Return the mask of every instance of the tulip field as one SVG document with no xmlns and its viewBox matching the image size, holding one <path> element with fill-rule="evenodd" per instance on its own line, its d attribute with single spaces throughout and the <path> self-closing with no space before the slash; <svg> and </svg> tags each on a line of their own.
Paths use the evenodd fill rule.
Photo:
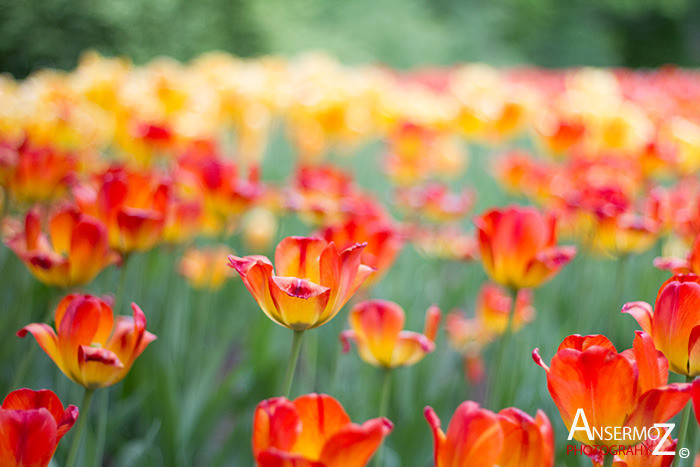
<svg viewBox="0 0 700 467">
<path fill-rule="evenodd" d="M 0 75 L 1 304 L 4 336 L 0 341 L 0 466 L 109 466 L 414 467 L 691 466 L 700 463 L 700 382 L 700 244 L 700 72 L 671 67 L 656 70 L 500 68 L 477 64 L 401 71 L 382 66 L 346 66 L 323 54 L 242 59 L 221 53 L 205 54 L 186 64 L 163 58 L 142 65 L 87 52 L 73 71 L 40 70 L 21 81 Z"/>
</svg>

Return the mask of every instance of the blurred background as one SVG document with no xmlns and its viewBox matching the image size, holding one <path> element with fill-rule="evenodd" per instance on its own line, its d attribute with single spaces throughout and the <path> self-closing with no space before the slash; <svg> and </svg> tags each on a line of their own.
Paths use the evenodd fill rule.
<svg viewBox="0 0 700 467">
<path fill-rule="evenodd" d="M 125 55 L 139 64 L 163 54 L 185 62 L 205 51 L 222 50 L 244 57 L 265 54 L 291 55 L 315 49 L 323 49 L 347 64 L 382 63 L 399 68 L 481 61 L 496 65 L 529 64 L 550 67 L 564 67 L 580 65 L 604 66 L 654 67 L 669 63 L 695 67 L 700 61 L 700 2 L 692 0 L 377 0 L 203 0 L 195 2 L 176 0 L 0 0 L 0 72 L 9 72 L 19 79 L 42 67 L 73 69 L 82 51 L 90 47 L 108 56 Z"/>
</svg>

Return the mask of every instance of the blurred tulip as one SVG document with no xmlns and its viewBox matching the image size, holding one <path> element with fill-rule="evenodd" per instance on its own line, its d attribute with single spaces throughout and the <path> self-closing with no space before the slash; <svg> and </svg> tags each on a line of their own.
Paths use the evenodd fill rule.
<svg viewBox="0 0 700 467">
<path fill-rule="evenodd" d="M 654 423 L 664 423 L 683 409 L 690 397 L 691 386 L 687 384 L 667 384 L 668 372 L 668 362 L 661 352 L 657 351 L 649 334 L 637 331 L 633 348 L 618 354 L 611 342 L 603 335 L 570 335 L 561 343 L 548 368 L 540 356 L 537 348 L 533 352 L 533 360 L 546 371 L 549 392 L 568 430 L 572 427 L 578 410 L 582 409 L 590 427 L 595 427 L 598 431 L 589 431 L 595 439 L 587 439 L 584 429 L 573 431 L 574 438 L 587 445 L 617 446 L 621 444 L 632 445 L 640 443 L 645 439 L 636 439 L 633 431 L 621 443 L 619 439 L 598 439 L 602 430 L 618 427 L 628 427 L 640 433 L 653 427 Z"/>
<path fill-rule="evenodd" d="M 463 218 L 473 207 L 475 195 L 471 190 L 465 190 L 459 193 L 451 193 L 446 185 L 437 183 L 430 183 L 423 186 L 401 189 L 397 191 L 396 202 L 409 217 L 418 214 L 424 215 L 426 219 L 438 223 L 457 221 Z"/>
<path fill-rule="evenodd" d="M 63 205 L 51 214 L 49 221 L 50 238 L 42 232 L 40 211 L 37 207 L 29 211 L 26 216 L 24 230 L 12 235 L 6 242 L 7 246 L 20 258 L 35 277 L 47 285 L 59 287 L 70 287 L 89 283 L 105 268 L 118 260 L 118 255 L 109 248 L 107 229 L 101 221 L 80 212 L 74 205 Z"/>
<path fill-rule="evenodd" d="M 424 414 L 432 429 L 434 438 L 434 453 L 435 467 L 465 467 L 475 465 L 482 467 L 552 467 L 554 462 L 554 441 L 552 427 L 546 415 L 540 409 L 534 419 L 517 408 L 507 408 L 496 414 L 488 410 L 480 408 L 476 402 L 466 401 L 461 404 L 454 413 L 446 433 L 441 430 L 439 419 L 431 407 L 425 407 Z"/>
<path fill-rule="evenodd" d="M 477 255 L 477 244 L 473 233 L 464 233 L 450 224 L 436 229 L 414 227 L 409 233 L 409 238 L 420 254 L 427 257 L 443 260 L 462 261 L 472 261 Z"/>
<path fill-rule="evenodd" d="M 483 348 L 491 341 L 492 337 L 484 328 L 483 323 L 475 319 L 468 319 L 462 311 L 458 310 L 453 310 L 447 315 L 445 328 L 448 342 L 462 357 L 464 366 L 464 374 L 468 381 L 473 384 L 478 384 L 482 382 L 486 372 L 485 366 L 482 355 Z"/>
<path fill-rule="evenodd" d="M 344 331 L 340 335 L 344 352 L 349 352 L 351 340 L 356 344 L 360 357 L 366 362 L 372 365 L 389 369 L 401 366 L 409 366 L 418 362 L 426 355 L 434 350 L 435 346 L 434 341 L 441 316 L 439 308 L 434 305 L 430 307 L 426 315 L 425 329 L 423 334 L 402 330 L 405 319 L 405 312 L 397 303 L 381 300 L 368 300 L 357 304 L 351 311 L 349 319 L 352 329 Z"/>
<path fill-rule="evenodd" d="M 253 424 L 253 454 L 259 467 L 284 467 L 295 466 L 318 467 L 364 467 L 378 448 L 385 436 L 391 432 L 393 426 L 387 418 L 374 418 L 360 425 L 352 423 L 349 417 L 339 402 L 330 396 L 322 394 L 307 394 L 292 401 L 282 398 L 275 398 L 262 401 L 256 408 Z"/>
<path fill-rule="evenodd" d="M 232 276 L 233 272 L 224 260 L 232 251 L 227 245 L 217 245 L 211 247 L 199 249 L 195 248 L 188 249 L 184 254 L 179 263 L 178 271 L 188 282 L 194 289 L 204 289 L 212 291 L 219 290 L 227 278 Z"/>
<path fill-rule="evenodd" d="M 64 408 L 57 395 L 48 389 L 35 391 L 27 388 L 13 391 L 7 395 L 0 408 L 0 465 L 7 467 L 39 467 L 48 466 L 61 439 L 72 427 L 78 418 L 78 408 L 72 404 Z"/>
<path fill-rule="evenodd" d="M 403 245 L 403 237 L 397 228 L 384 221 L 369 219 L 363 219 L 359 216 L 341 224 L 337 224 L 326 227 L 319 232 L 319 236 L 329 242 L 334 242 L 341 250 L 357 243 L 367 243 L 361 254 L 361 262 L 375 269 L 375 273 L 363 284 L 366 288 L 379 281 L 388 271 L 394 262 Z"/>
<path fill-rule="evenodd" d="M 700 274 L 700 233 L 696 238 L 691 250 L 688 254 L 686 258 L 656 258 L 654 261 L 654 266 L 660 269 L 672 271 L 675 274 L 686 274 L 690 273 L 695 274 Z"/>
<path fill-rule="evenodd" d="M 512 298 L 497 285 L 491 283 L 487 283 L 481 286 L 477 299 L 475 318 L 482 324 L 485 332 L 492 336 L 498 336 L 504 334 L 507 328 L 510 314 L 513 309 Z M 512 331 L 516 332 L 525 325 L 533 320 L 535 312 L 532 306 L 532 291 L 529 289 L 520 289 L 517 294 L 512 325 Z"/>
<path fill-rule="evenodd" d="M 90 390 L 110 386 L 122 380 L 129 371 L 135 360 L 156 337 L 145 329 L 146 325 L 145 315 L 137 305 L 132 303 L 133 317 L 118 316 L 115 324 L 111 304 L 104 300 L 91 295 L 70 294 L 63 298 L 55 311 L 55 319 L 57 334 L 49 325 L 42 323 L 31 323 L 16 333 L 20 337 L 25 337 L 27 333 L 31 333 L 42 348 L 64 374 L 75 382 Z"/>
<path fill-rule="evenodd" d="M 243 257 L 229 256 L 229 265 L 239 273 L 244 283 L 263 311 L 269 318 L 281 325 L 296 331 L 302 331 L 320 326 L 333 318 L 373 271 L 373 269 L 361 263 L 361 254 L 365 244 L 356 244 L 341 251 L 334 244 L 318 238 L 306 237 L 287 237 L 278 244 L 275 253 L 276 271 L 268 258 L 260 256 L 249 256 Z"/>
<path fill-rule="evenodd" d="M 671 371 L 684 375 L 693 377 L 700 374 L 700 277 L 690 274 L 688 275 L 676 275 L 664 282 L 658 292 L 654 309 L 647 302 L 630 302 L 623 307 L 622 312 L 633 316 L 644 332 L 650 335 L 655 345 L 668 359 Z"/>
<path fill-rule="evenodd" d="M 515 289 L 536 287 L 556 275 L 575 255 L 577 249 L 572 246 L 557 247 L 556 242 L 556 218 L 550 214 L 542 214 L 534 208 L 508 207 L 510 208 L 491 210 L 473 220 L 477 227 L 477 234 L 483 267 L 493 280 L 507 287 Z"/>
<path fill-rule="evenodd" d="M 262 207 L 255 207 L 245 214 L 242 221 L 242 235 L 246 246 L 253 251 L 258 252 L 268 250 L 278 232 L 278 221 L 276 216 L 269 209 Z"/>
<path fill-rule="evenodd" d="M 22 202 L 42 202 L 54 200 L 60 197 L 66 192 L 68 180 L 73 174 L 77 167 L 75 155 L 65 154 L 55 148 L 47 146 L 41 147 L 36 147 L 28 141 L 18 148 L 16 163 L 7 180 L 7 189 L 13 199 Z"/>
<path fill-rule="evenodd" d="M 181 244 L 190 241 L 199 235 L 203 231 L 204 223 L 204 216 L 202 204 L 199 199 L 183 200 L 184 199 L 173 198 L 168 206 L 165 225 L 163 233 L 163 241 L 173 244 Z"/>
<path fill-rule="evenodd" d="M 123 253 L 135 251 L 146 251 L 152 248 L 162 239 L 170 198 L 170 188 L 167 182 L 153 173 L 128 171 L 122 168 L 111 168 L 98 177 L 97 186 L 81 185 L 74 187 L 74 195 L 82 211 L 102 220 L 108 226 L 110 246 Z"/>
</svg>

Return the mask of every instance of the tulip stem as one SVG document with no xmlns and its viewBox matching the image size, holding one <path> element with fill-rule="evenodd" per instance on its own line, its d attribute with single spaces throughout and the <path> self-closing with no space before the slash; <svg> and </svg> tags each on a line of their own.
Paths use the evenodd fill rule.
<svg viewBox="0 0 700 467">
<path fill-rule="evenodd" d="M 66 467 L 73 467 L 76 465 L 78 454 L 88 417 L 90 405 L 93 397 L 94 391 L 93 389 L 86 388 L 82 402 L 80 407 L 80 411 L 70 451 L 66 463 Z"/>
<path fill-rule="evenodd" d="M 301 347 L 302 338 L 304 331 L 299 331 L 295 330 L 293 335 L 292 346 L 288 361 L 284 382 L 283 387 L 283 393 L 286 398 L 289 398 L 291 391 L 292 384 Z"/>
<path fill-rule="evenodd" d="M 491 396 L 495 398 L 493 405 L 494 409 L 498 409 L 501 403 L 502 395 L 500 388 L 501 375 L 505 364 L 505 356 L 507 352 L 513 332 L 513 326 L 518 290 L 514 288 L 509 288 L 511 299 L 511 308 L 509 312 L 507 324 L 504 332 L 500 340 L 496 356 L 496 364 L 492 380 L 492 386 L 490 392 Z"/>
<path fill-rule="evenodd" d="M 109 405 L 109 392 L 108 394 L 109 387 L 103 389 L 100 398 L 99 404 L 97 438 L 96 437 L 95 460 L 96 465 L 102 465 L 102 462 L 106 437 L 107 421 Z"/>
<path fill-rule="evenodd" d="M 685 447 L 685 442 L 689 419 L 690 413 L 691 402 L 689 400 L 682 412 L 681 421 L 678 438 L 677 440 L 676 451 L 673 462 L 673 467 L 677 467 L 681 465 L 681 458 L 679 454 L 680 450 Z M 693 382 L 694 377 L 686 376 L 686 382 L 689 383 Z"/>
<path fill-rule="evenodd" d="M 382 389 L 378 417 L 386 417 L 388 413 L 391 390 L 392 368 L 387 367 L 383 369 L 383 376 Z M 376 453 L 373 466 L 380 467 L 382 464 L 382 449 L 380 445 Z"/>
<path fill-rule="evenodd" d="M 604 460 L 603 467 L 612 467 L 613 465 L 614 459 L 614 455 L 612 454 L 607 454 L 605 455 L 604 456 Z"/>
</svg>

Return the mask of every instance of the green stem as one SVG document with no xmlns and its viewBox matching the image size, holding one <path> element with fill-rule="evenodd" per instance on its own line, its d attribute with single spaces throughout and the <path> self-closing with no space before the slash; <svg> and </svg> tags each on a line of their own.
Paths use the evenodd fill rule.
<svg viewBox="0 0 700 467">
<path fill-rule="evenodd" d="M 102 465 L 102 462 L 105 444 L 107 427 L 107 422 L 109 403 L 109 387 L 103 389 L 100 401 L 98 417 L 98 426 L 95 451 L 95 465 Z"/>
<path fill-rule="evenodd" d="M 682 412 L 681 423 L 679 429 L 679 433 L 677 441 L 676 449 L 676 453 L 674 457 L 673 464 L 674 467 L 677 467 L 681 465 L 681 458 L 679 454 L 680 450 L 685 447 L 685 440 L 687 432 L 688 424 L 690 416 L 690 411 L 691 403 L 689 400 Z M 693 381 L 694 377 L 686 376 L 686 383 L 690 383 Z"/>
<path fill-rule="evenodd" d="M 283 393 L 286 398 L 289 398 L 291 391 L 292 384 L 301 347 L 302 338 L 304 331 L 296 331 L 295 329 L 293 337 L 292 346 L 287 366 L 283 387 Z"/>
<path fill-rule="evenodd" d="M 124 302 L 124 295 L 126 291 L 127 273 L 127 269 L 131 255 L 130 253 L 124 253 L 121 266 L 119 277 L 118 287 L 116 291 L 115 301 L 113 310 L 116 314 L 120 314 L 120 309 Z"/>
<path fill-rule="evenodd" d="M 608 454 L 604 456 L 604 460 L 603 467 L 612 467 L 613 465 L 614 459 L 614 455 L 612 454 Z"/>
<path fill-rule="evenodd" d="M 496 365 L 493 369 L 493 374 L 492 385 L 490 393 L 494 399 L 492 405 L 494 409 L 499 408 L 502 401 L 503 394 L 500 383 L 502 380 L 501 376 L 505 365 L 505 359 L 510 343 L 513 332 L 513 325 L 516 306 L 516 302 L 518 290 L 509 288 L 511 299 L 511 306 L 505 331 L 500 340 L 496 356 Z"/>
<path fill-rule="evenodd" d="M 385 417 L 388 413 L 391 390 L 391 386 L 392 368 L 383 368 L 383 376 L 382 389 L 378 417 Z M 381 445 L 376 452 L 373 465 L 376 467 L 380 467 L 382 464 L 382 452 Z"/>
<path fill-rule="evenodd" d="M 90 405 L 94 394 L 94 390 L 86 388 L 82 403 L 81 403 L 77 426 L 74 431 L 72 444 L 66 463 L 66 467 L 75 467 L 79 451 L 89 412 Z"/>
</svg>

